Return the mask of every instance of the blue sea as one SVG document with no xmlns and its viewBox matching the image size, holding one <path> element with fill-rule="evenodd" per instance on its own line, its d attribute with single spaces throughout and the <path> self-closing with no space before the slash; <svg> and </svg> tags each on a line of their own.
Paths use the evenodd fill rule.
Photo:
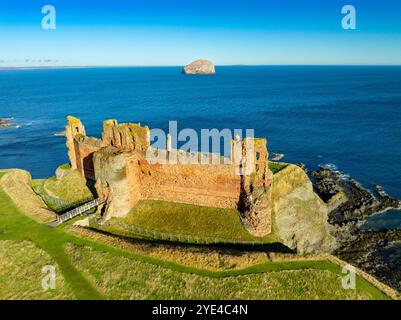
<svg viewBox="0 0 401 320">
<path fill-rule="evenodd" d="M 104 119 L 114 118 L 121 122 L 140 122 L 154 128 L 167 129 L 169 120 L 178 120 L 178 129 L 191 128 L 198 130 L 205 128 L 255 129 L 255 136 L 268 138 L 268 151 L 286 154 L 283 161 L 298 163 L 303 161 L 311 170 L 320 164 L 332 164 L 370 188 L 375 183 L 382 185 L 389 194 L 401 198 L 401 67 L 268 66 L 264 67 L 235 66 L 229 67 L 217 67 L 217 74 L 212 76 L 183 76 L 180 67 L 96 68 L 28 69 L 0 70 L 0 117 L 14 117 L 14 122 L 22 127 L 18 129 L 0 129 L 0 168 L 21 168 L 29 170 L 35 178 L 52 176 L 57 166 L 68 161 L 64 138 L 53 135 L 64 130 L 67 114 L 81 118 L 89 135 L 100 136 Z M 374 218 L 373 225 L 378 226 L 401 227 L 401 212 L 391 212 Z"/>
</svg>

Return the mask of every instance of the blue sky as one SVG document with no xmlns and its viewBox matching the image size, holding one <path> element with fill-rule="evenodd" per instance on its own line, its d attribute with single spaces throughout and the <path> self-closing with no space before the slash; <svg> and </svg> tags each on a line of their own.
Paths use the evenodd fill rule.
<svg viewBox="0 0 401 320">
<path fill-rule="evenodd" d="M 65 66 L 111 65 L 184 65 L 198 58 L 210 59 L 219 65 L 245 64 L 249 65 L 336 64 L 358 64 L 401 65 L 401 0 L 249 0 L 133 0 L 129 1 L 115 0 L 2 0 L 0 4 L 0 67 L 56 65 Z M 48 4 L 54 5 L 57 13 L 57 30 L 45 30 L 41 28 L 42 15 L 41 8 Z M 341 26 L 342 15 L 341 7 L 348 4 L 355 6 L 357 15 L 357 30 L 344 30 Z"/>
</svg>

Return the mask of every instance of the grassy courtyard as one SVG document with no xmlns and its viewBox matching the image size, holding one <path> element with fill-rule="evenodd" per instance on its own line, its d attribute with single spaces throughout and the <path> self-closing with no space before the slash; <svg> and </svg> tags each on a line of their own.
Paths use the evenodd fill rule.
<svg viewBox="0 0 401 320">
<path fill-rule="evenodd" d="M 279 240 L 274 235 L 270 235 L 263 238 L 257 238 L 248 233 L 243 226 L 240 220 L 240 213 L 234 209 L 226 209 L 169 202 L 165 201 L 147 200 L 142 200 L 138 204 L 129 214 L 124 220 L 128 224 L 175 235 L 190 236 L 194 236 L 208 238 L 216 238 L 229 240 L 248 241 L 255 241 L 269 243 L 276 242 Z"/>
</svg>

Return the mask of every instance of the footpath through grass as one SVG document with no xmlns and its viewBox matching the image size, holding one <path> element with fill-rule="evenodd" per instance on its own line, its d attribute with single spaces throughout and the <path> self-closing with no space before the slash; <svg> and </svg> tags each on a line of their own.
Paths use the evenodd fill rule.
<svg viewBox="0 0 401 320">
<path fill-rule="evenodd" d="M 185 278 L 187 273 L 214 278 L 222 278 L 232 276 L 261 273 L 273 271 L 312 269 L 310 270 L 328 270 L 338 275 L 341 271 L 340 267 L 332 263 L 325 261 L 270 262 L 257 265 L 245 269 L 216 272 L 195 268 L 142 255 L 126 250 L 108 246 L 97 242 L 76 237 L 63 231 L 62 227 L 53 229 L 45 225 L 40 224 L 31 219 L 17 208 L 6 193 L 0 187 L 0 234 L 0 240 L 16 240 L 20 241 L 27 240 L 32 242 L 41 249 L 48 253 L 57 264 L 63 275 L 66 282 L 71 288 L 77 299 L 100 299 L 104 298 L 100 291 L 107 290 L 94 281 L 92 277 L 88 280 L 88 272 L 84 269 L 78 270 L 65 250 L 70 243 L 80 247 L 90 247 L 98 252 L 106 252 L 117 259 L 122 257 L 168 269 L 174 272 L 174 277 Z M 365 293 L 373 299 L 383 299 L 387 298 L 382 292 L 366 281 L 358 277 L 357 288 L 358 292 Z M 127 290 L 135 289 L 136 284 L 132 283 L 127 286 Z M 105 298 L 118 298 L 107 293 Z M 325 284 L 322 280 L 321 290 L 326 290 Z M 113 272 L 113 268 L 101 272 Z M 0 172 L 0 179 L 5 174 Z M 157 284 L 153 290 L 158 290 Z M 159 269 L 162 273 L 164 269 Z M 247 298 L 252 299 L 252 295 Z M 181 289 L 173 287 L 177 290 Z"/>
</svg>

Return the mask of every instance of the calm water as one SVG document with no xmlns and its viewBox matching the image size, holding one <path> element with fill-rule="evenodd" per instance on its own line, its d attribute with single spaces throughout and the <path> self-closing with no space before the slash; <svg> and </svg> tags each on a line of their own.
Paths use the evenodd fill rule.
<svg viewBox="0 0 401 320">
<path fill-rule="evenodd" d="M 169 120 L 177 120 L 179 129 L 190 127 L 198 130 L 202 128 L 254 128 L 257 136 L 268 137 L 268 150 L 285 154 L 284 160 L 291 162 L 303 162 L 312 168 L 323 163 L 331 163 L 368 186 L 377 183 L 383 186 L 388 193 L 401 198 L 401 68 L 389 67 L 219 67 L 215 76 L 182 76 L 178 67 L 152 68 L 103 68 L 81 69 L 15 70 L 0 70 L 0 117 L 15 117 L 15 122 L 22 125 L 21 129 L 0 130 L 0 168 L 18 167 L 29 170 L 35 178 L 51 176 L 58 165 L 67 161 L 64 137 L 55 137 L 54 133 L 62 131 L 68 114 L 81 117 L 89 135 L 100 135 L 103 119 L 115 118 L 121 121 L 140 122 L 154 127 L 167 129 Z M 395 214 L 389 214 L 393 226 L 401 227 L 401 212 L 399 217 Z"/>
</svg>

